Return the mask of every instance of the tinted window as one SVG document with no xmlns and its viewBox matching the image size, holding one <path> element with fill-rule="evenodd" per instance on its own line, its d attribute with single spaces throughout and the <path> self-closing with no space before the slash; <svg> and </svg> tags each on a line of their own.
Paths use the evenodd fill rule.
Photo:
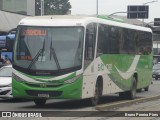
<svg viewBox="0 0 160 120">
<path fill-rule="evenodd" d="M 91 23 L 87 25 L 86 29 L 86 33 L 85 46 L 85 55 L 84 68 L 85 68 L 93 61 L 95 52 L 95 46 L 96 36 L 97 24 L 93 23 Z"/>
<path fill-rule="evenodd" d="M 96 24 L 92 23 L 88 25 L 87 24 L 86 33 L 85 48 L 85 59 L 90 59 L 91 61 L 94 57 L 95 44 L 96 38 Z"/>
<path fill-rule="evenodd" d="M 97 56 L 101 56 L 99 55 L 103 54 L 107 53 L 105 54 L 109 53 L 106 51 L 109 51 L 109 45 L 108 41 L 110 41 L 106 39 L 108 39 L 107 36 L 109 35 L 107 26 L 105 25 L 99 24 L 98 29 L 98 35 L 97 50 Z"/>
<path fill-rule="evenodd" d="M 137 43 L 137 50 L 138 54 L 141 54 L 146 55 L 151 53 L 152 51 L 152 34 L 148 32 L 137 31 L 138 38 L 136 39 Z"/>
<path fill-rule="evenodd" d="M 119 52 L 119 48 L 120 46 L 119 41 L 120 43 L 119 39 L 121 38 L 120 28 L 119 28 L 112 26 L 105 25 L 101 24 L 99 24 L 98 38 L 97 51 L 97 56 L 101 55 L 102 54 L 118 54 Z"/>
<path fill-rule="evenodd" d="M 142 55 L 150 54 L 152 50 L 152 34 L 148 32 L 141 31 L 125 28 L 118 27 L 101 24 L 99 24 L 98 29 L 98 35 L 97 52 L 97 57 L 101 55 L 102 54 L 144 54 Z"/>
</svg>

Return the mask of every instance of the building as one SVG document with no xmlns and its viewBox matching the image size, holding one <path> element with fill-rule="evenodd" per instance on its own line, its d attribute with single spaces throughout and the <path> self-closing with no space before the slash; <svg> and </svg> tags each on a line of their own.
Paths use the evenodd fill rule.
<svg viewBox="0 0 160 120">
<path fill-rule="evenodd" d="M 19 22 L 22 18 L 27 17 L 25 15 L 15 14 L 17 13 L 12 13 L 8 12 L 0 11 L 0 35 L 7 34 L 7 32 L 8 32 L 12 29 L 16 28 Z"/>
<path fill-rule="evenodd" d="M 2 11 L 6 11 L 10 12 L 17 13 L 25 15 L 30 15 L 34 16 L 35 14 L 35 0 L 0 0 L 0 10 Z"/>
<path fill-rule="evenodd" d="M 156 26 L 158 27 L 153 27 L 151 28 L 153 32 L 153 49 L 154 55 L 160 55 L 160 27 Z"/>
<path fill-rule="evenodd" d="M 29 15 L 30 16 L 34 16 L 35 14 L 35 0 L 0 0 L 0 35 L 5 34 L 12 29 L 16 28 L 20 20 L 25 17 Z"/>
</svg>

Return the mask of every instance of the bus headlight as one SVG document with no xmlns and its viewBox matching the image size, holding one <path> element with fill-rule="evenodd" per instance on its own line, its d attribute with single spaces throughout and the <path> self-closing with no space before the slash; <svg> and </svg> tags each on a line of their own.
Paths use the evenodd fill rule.
<svg viewBox="0 0 160 120">
<path fill-rule="evenodd" d="M 76 81 L 77 79 L 81 77 L 81 75 L 79 75 L 77 76 L 72 78 L 63 82 L 67 83 L 72 83 Z"/>
<path fill-rule="evenodd" d="M 12 74 L 13 79 L 14 79 L 19 82 L 25 82 L 23 79 L 13 73 Z"/>
</svg>

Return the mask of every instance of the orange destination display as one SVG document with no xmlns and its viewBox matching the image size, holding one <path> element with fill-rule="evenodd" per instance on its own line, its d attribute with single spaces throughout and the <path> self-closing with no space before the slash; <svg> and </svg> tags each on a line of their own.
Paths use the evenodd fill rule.
<svg viewBox="0 0 160 120">
<path fill-rule="evenodd" d="M 32 36 L 45 36 L 46 34 L 46 30 L 31 30 L 27 29 L 29 30 L 23 30 L 22 33 L 23 35 Z"/>
</svg>

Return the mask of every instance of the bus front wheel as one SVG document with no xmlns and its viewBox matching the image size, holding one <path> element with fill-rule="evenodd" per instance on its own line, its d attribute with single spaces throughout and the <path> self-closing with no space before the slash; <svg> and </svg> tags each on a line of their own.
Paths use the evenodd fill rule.
<svg viewBox="0 0 160 120">
<path fill-rule="evenodd" d="M 35 106 L 42 107 L 45 105 L 46 101 L 46 99 L 34 99 L 34 103 L 37 105 Z"/>
<path fill-rule="evenodd" d="M 96 106 L 98 104 L 99 100 L 102 95 L 102 82 L 103 81 L 99 80 L 96 82 L 94 95 L 91 99 L 90 97 L 90 101 L 92 106 Z"/>
</svg>

